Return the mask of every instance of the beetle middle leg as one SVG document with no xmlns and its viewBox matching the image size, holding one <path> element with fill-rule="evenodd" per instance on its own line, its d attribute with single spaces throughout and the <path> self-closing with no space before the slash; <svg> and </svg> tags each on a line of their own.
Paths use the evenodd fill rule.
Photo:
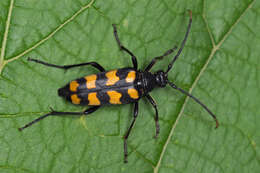
<svg viewBox="0 0 260 173">
<path fill-rule="evenodd" d="M 99 71 L 104 72 L 105 70 L 101 65 L 96 62 L 90 62 L 77 64 L 67 65 L 57 65 L 48 63 L 40 60 L 29 58 L 28 57 L 28 61 L 32 61 L 37 63 L 42 64 L 46 66 L 57 68 L 64 69 L 66 70 L 71 68 L 83 66 L 88 65 L 90 65 L 94 67 L 99 70 Z"/>
<path fill-rule="evenodd" d="M 114 36 L 120 49 L 121 50 L 122 50 L 128 53 L 132 58 L 132 62 L 135 70 L 137 70 L 138 66 L 137 60 L 135 56 L 132 52 L 122 45 L 120 41 L 117 33 L 117 29 L 115 24 L 112 24 L 114 32 Z"/>
<path fill-rule="evenodd" d="M 49 116 L 59 116 L 74 115 L 86 115 L 90 114 L 94 112 L 100 108 L 100 106 L 94 106 L 92 107 L 91 107 L 82 112 L 60 112 L 56 111 L 51 108 L 51 112 L 47 113 L 48 114 L 43 115 L 27 124 L 24 126 L 20 128 L 19 127 L 19 131 L 21 131 L 37 122 L 38 122 L 43 119 Z"/>
<path fill-rule="evenodd" d="M 155 119 L 156 132 L 154 138 L 157 138 L 160 131 L 159 121 L 159 117 L 158 112 L 157 105 L 153 98 L 148 94 L 147 93 L 146 97 L 150 103 L 151 103 L 155 110 L 156 116 L 155 114 L 154 121 Z"/>
<path fill-rule="evenodd" d="M 128 154 L 127 149 L 127 140 L 129 136 L 133 126 L 134 126 L 136 119 L 138 115 L 138 102 L 136 102 L 134 106 L 134 119 L 133 119 L 131 124 L 126 133 L 124 136 L 124 162 L 126 163 L 128 162 L 127 159 Z"/>
</svg>

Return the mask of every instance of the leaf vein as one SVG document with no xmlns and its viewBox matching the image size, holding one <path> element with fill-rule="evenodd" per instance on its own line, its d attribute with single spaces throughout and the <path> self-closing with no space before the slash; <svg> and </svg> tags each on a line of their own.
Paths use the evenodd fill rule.
<svg viewBox="0 0 260 173">
<path fill-rule="evenodd" d="M 211 52 L 206 62 L 203 66 L 197 77 L 195 79 L 190 89 L 189 88 L 189 93 L 191 93 L 193 89 L 194 89 L 202 75 L 207 68 L 209 64 L 216 52 L 226 39 L 231 33 L 235 27 L 239 23 L 241 19 L 252 6 L 255 1 L 256 0 L 253 0 L 239 17 L 236 21 L 230 28 L 227 33 L 226 33 L 218 44 L 212 48 Z M 167 139 L 164 145 L 160 156 L 155 168 L 154 169 L 154 173 L 158 173 L 162 160 L 168 145 L 174 132 L 177 125 L 179 121 L 182 116 L 187 103 L 189 99 L 190 98 L 186 96 L 185 100 L 179 113 L 175 122 L 172 127 Z M 209 33 L 209 28 L 207 28 L 208 30 Z M 205 19 L 204 19 L 206 23 L 207 23 Z M 209 34 L 210 35 L 211 31 Z M 212 43 L 214 43 L 213 41 Z"/>
<path fill-rule="evenodd" d="M 9 59 L 5 61 L 4 60 L 4 65 L 2 67 L 8 63 L 18 59 L 31 51 L 38 47 L 43 43 L 50 39 L 51 38 L 66 25 L 72 21 L 80 14 L 85 10 L 92 6 L 92 4 L 93 4 L 95 0 L 90 0 L 92 1 L 88 4 L 84 6 L 79 10 L 63 23 L 59 26 L 57 28 L 44 38 L 31 47 L 27 49 L 18 55 Z M 0 67 L 0 73 L 1 71 L 1 65 Z"/>
<path fill-rule="evenodd" d="M 2 43 L 1 53 L 0 58 L 0 75 L 1 73 L 1 72 L 5 64 L 4 59 L 6 46 L 9 30 L 10 24 L 12 12 L 13 8 L 14 0 L 11 0 L 10 3 L 9 10 L 6 22 L 6 26 L 4 35 Z"/>
</svg>

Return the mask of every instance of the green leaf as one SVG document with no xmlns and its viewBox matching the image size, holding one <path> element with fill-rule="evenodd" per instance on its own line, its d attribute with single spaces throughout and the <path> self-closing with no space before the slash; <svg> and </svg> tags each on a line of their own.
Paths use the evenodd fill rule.
<svg viewBox="0 0 260 173">
<path fill-rule="evenodd" d="M 260 58 L 260 2 L 255 0 L 203 1 L 159 0 L 129 0 L 125 1 L 107 0 L 68 0 L 64 1 L 42 0 L 0 0 L 0 145 L 0 172 L 74 172 L 143 172 L 147 173 L 182 172 L 260 172 L 260 138 L 259 134 L 260 128 L 260 104 Z M 50 106 L 59 111 L 81 111 L 87 108 L 73 105 L 57 96 L 57 89 L 71 80 L 97 71 L 91 67 L 80 68 L 67 71 L 47 67 L 27 61 L 28 56 L 34 58 L 56 64 L 70 64 L 93 61 L 97 61 L 107 69 L 113 69 L 131 66 L 131 61 L 128 55 L 119 51 L 112 32 L 112 23 L 117 24 L 119 36 L 123 44 L 137 55 L 139 66 L 142 70 L 153 58 L 162 54 L 175 45 L 179 46 L 184 36 L 189 18 L 187 8 L 193 11 L 193 23 L 187 43 L 181 55 L 169 75 L 169 80 L 196 96 L 215 113 L 220 123 L 219 129 L 214 129 L 215 122 L 202 107 L 182 94 L 168 87 L 154 90 L 151 94 L 157 102 L 159 111 L 161 131 L 157 140 L 152 138 L 155 132 L 154 111 L 148 102 L 141 100 L 137 122 L 129 138 L 129 164 L 123 164 L 123 136 L 131 122 L 133 111 L 133 105 L 106 106 L 87 117 L 50 117 L 21 132 L 16 129 L 48 112 Z M 172 55 L 155 65 L 153 71 L 166 68 Z"/>
</svg>

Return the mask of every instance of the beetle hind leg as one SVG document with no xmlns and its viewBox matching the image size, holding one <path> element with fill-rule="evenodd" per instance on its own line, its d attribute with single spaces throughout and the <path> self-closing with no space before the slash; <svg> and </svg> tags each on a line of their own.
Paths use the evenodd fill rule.
<svg viewBox="0 0 260 173">
<path fill-rule="evenodd" d="M 52 64 L 39 60 L 31 58 L 26 59 L 29 61 L 31 61 L 47 66 L 55 68 L 66 69 L 64 70 L 70 69 L 76 67 L 84 66 L 86 65 L 90 65 L 102 72 L 106 70 L 101 66 L 101 65 L 96 62 L 90 62 L 77 64 L 67 65 L 60 65 Z"/>
<path fill-rule="evenodd" d="M 28 127 L 29 127 L 37 122 L 38 122 L 43 119 L 49 116 L 59 116 L 74 115 L 78 116 L 79 115 L 86 115 L 90 114 L 94 112 L 100 108 L 100 106 L 94 106 L 90 108 L 89 108 L 82 112 L 60 112 L 56 111 L 51 108 L 50 107 L 51 111 L 52 112 L 46 113 L 48 114 L 43 115 L 36 119 L 30 122 L 24 126 L 20 128 L 17 129 L 20 131 L 21 131 Z"/>
</svg>

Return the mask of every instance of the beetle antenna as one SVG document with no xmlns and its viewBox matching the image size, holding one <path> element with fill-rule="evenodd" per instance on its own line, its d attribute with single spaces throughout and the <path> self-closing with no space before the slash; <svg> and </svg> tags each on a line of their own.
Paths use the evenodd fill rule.
<svg viewBox="0 0 260 173">
<path fill-rule="evenodd" d="M 188 33 L 189 34 L 192 22 L 192 12 L 190 9 L 189 12 L 190 17 L 189 22 L 185 36 L 183 41 L 182 42 L 181 46 L 178 51 L 177 53 L 171 62 L 168 66 L 168 68 L 166 72 L 167 73 L 170 71 L 174 63 L 177 59 L 181 53 L 183 49 L 185 44 L 188 37 Z"/>
<path fill-rule="evenodd" d="M 178 87 L 174 84 L 168 81 L 168 84 L 173 88 L 179 91 L 193 99 L 195 101 L 203 107 L 212 117 L 215 121 L 216 123 L 216 127 L 214 128 L 218 128 L 219 124 L 219 123 L 216 117 L 209 109 L 209 108 L 195 97 L 184 90 Z"/>
</svg>

